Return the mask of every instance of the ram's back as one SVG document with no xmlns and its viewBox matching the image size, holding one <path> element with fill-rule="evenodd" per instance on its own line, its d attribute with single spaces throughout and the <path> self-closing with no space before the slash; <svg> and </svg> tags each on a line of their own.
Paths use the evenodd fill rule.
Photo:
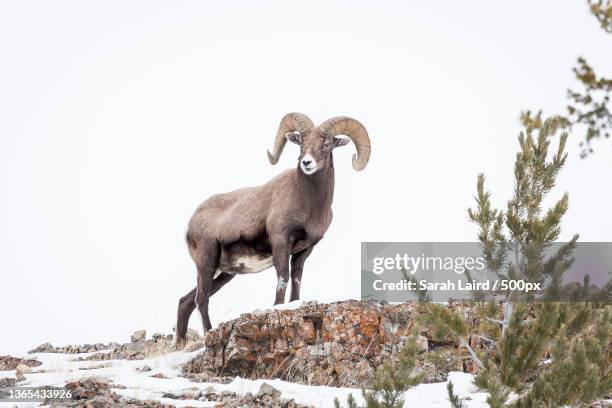
<svg viewBox="0 0 612 408">
<path fill-rule="evenodd" d="M 190 221 L 187 236 L 188 241 L 196 242 L 201 239 L 215 239 L 221 243 L 229 243 L 241 240 L 252 240 L 265 233 L 266 221 L 273 201 L 278 199 L 278 195 L 284 195 L 290 187 L 292 174 L 296 170 L 289 170 L 282 173 L 265 184 L 255 187 L 247 187 L 230 192 L 213 195 L 200 205 Z"/>
</svg>

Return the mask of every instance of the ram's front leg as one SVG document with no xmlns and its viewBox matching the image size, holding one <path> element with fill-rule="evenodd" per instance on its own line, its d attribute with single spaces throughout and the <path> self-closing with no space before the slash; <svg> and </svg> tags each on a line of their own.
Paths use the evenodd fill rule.
<svg viewBox="0 0 612 408">
<path fill-rule="evenodd" d="M 273 255 L 273 261 L 277 276 L 277 280 L 276 295 L 274 305 L 280 304 L 284 303 L 286 290 L 289 279 L 289 262 L 291 250 L 293 244 L 287 236 L 276 236 L 271 240 Z"/>
<path fill-rule="evenodd" d="M 312 251 L 314 247 L 309 247 L 291 256 L 291 294 L 290 301 L 299 300 L 300 296 L 301 281 L 304 264 L 306 260 Z"/>
</svg>

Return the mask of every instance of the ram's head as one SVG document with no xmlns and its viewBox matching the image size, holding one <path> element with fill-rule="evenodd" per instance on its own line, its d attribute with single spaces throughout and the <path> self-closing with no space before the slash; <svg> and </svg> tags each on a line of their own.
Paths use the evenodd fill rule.
<svg viewBox="0 0 612 408">
<path fill-rule="evenodd" d="M 336 117 L 329 119 L 318 126 L 314 126 L 313 122 L 305 115 L 298 113 L 289 113 L 283 117 L 279 127 L 272 152 L 268 151 L 268 157 L 272 165 L 277 163 L 288 140 L 300 146 L 299 167 L 305 174 L 310 175 L 330 165 L 331 161 L 331 153 L 334 148 L 345 145 L 351 140 L 355 144 L 357 152 L 353 157 L 352 165 L 355 170 L 359 171 L 365 168 L 368 162 L 371 150 L 369 137 L 364 126 L 356 120 L 348 117 Z M 336 137 L 343 134 L 349 139 Z"/>
</svg>

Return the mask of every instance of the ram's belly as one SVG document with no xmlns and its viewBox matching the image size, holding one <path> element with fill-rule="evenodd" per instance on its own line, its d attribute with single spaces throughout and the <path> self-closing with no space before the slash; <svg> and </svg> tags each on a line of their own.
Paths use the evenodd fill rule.
<svg viewBox="0 0 612 408">
<path fill-rule="evenodd" d="M 267 240 L 263 240 L 244 242 L 246 241 L 240 241 L 229 244 L 223 246 L 217 271 L 216 270 L 215 278 L 222 272 L 230 274 L 245 274 L 261 272 L 273 266 L 273 260 L 271 247 Z M 303 240 L 297 242 L 292 249 L 292 254 L 304 250 L 309 244 Z"/>
<path fill-rule="evenodd" d="M 267 244 L 260 241 L 255 243 L 249 242 L 237 242 L 223 247 L 219 263 L 218 269 L 222 272 L 230 274 L 244 274 L 261 272 L 273 266 L 271 250 Z"/>
<path fill-rule="evenodd" d="M 243 256 L 234 257 L 231 262 L 220 264 L 219 269 L 223 272 L 231 274 L 240 274 L 257 273 L 265 270 L 269 268 L 273 265 L 272 256 L 263 257 L 258 255 L 247 255 Z"/>
</svg>

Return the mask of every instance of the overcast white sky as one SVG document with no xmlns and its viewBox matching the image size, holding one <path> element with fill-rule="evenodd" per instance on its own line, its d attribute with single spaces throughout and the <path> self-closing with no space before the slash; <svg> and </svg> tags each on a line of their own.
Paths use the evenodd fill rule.
<svg viewBox="0 0 612 408">
<path fill-rule="evenodd" d="M 600 29 L 584 1 L 448 1 L 428 2 L 385 1 L 133 2 L 1 2 L 0 16 L 0 354 L 32 348 L 45 340 L 56 344 L 126 340 L 131 330 L 168 331 L 174 324 L 178 298 L 195 286 L 195 269 L 183 243 L 186 224 L 197 205 L 211 194 L 262 183 L 296 162 L 298 148 L 289 145 L 278 166 L 270 166 L 266 157 L 282 115 L 293 110 L 305 113 L 318 123 L 335 115 L 351 115 L 366 124 L 374 147 L 370 164 L 364 172 L 354 173 L 350 164 L 353 147 L 338 151 L 334 223 L 305 266 L 302 299 L 319 301 L 359 297 L 360 241 L 473 241 L 477 230 L 467 221 L 466 208 L 472 204 L 477 173 L 485 172 L 495 203 L 503 207 L 512 190 L 512 169 L 521 108 L 543 108 L 548 112 L 563 112 L 566 88 L 574 83 L 571 68 L 577 56 L 585 56 L 601 73 L 612 74 L 611 37 Z M 564 239 L 577 231 L 585 241 L 612 241 L 611 146 L 601 143 L 595 156 L 580 161 L 577 147 L 582 131 L 569 141 L 570 158 L 552 198 L 570 192 L 570 209 L 564 225 Z M 276 274 L 271 270 L 255 275 L 238 277 L 210 301 L 212 322 L 273 304 Z M 200 318 L 193 316 L 190 326 L 201 330 Z"/>
</svg>

